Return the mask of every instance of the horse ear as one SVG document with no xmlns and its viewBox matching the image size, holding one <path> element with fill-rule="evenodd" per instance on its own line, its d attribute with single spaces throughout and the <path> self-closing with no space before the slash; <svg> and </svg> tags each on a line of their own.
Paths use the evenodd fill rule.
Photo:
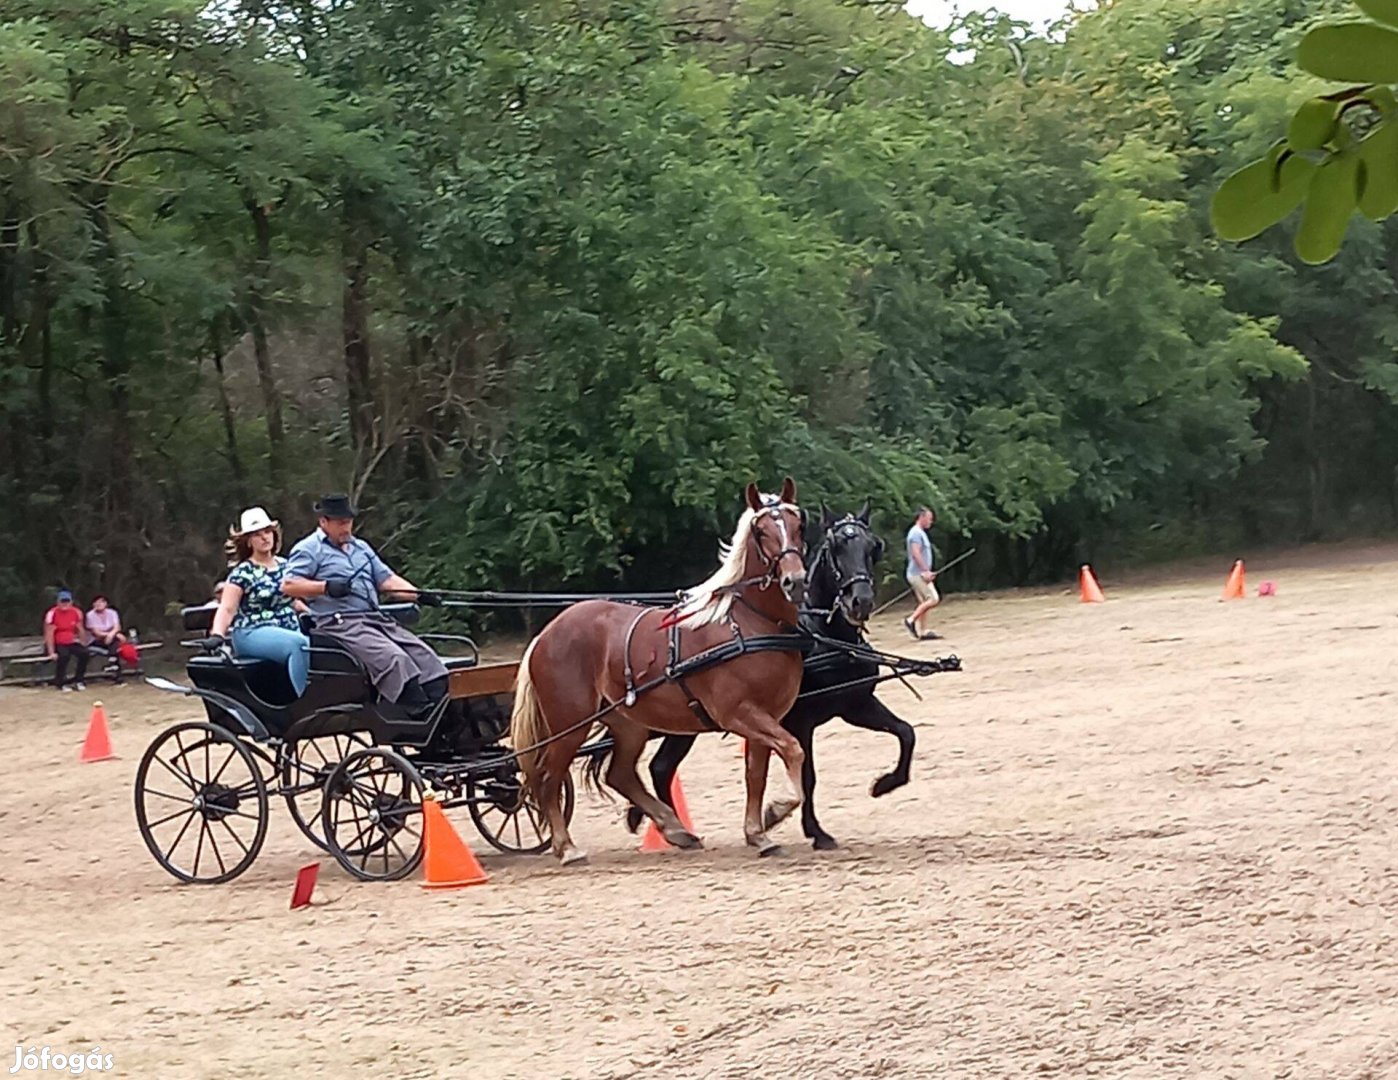
<svg viewBox="0 0 1398 1080">
<path fill-rule="evenodd" d="M 876 563 L 882 559 L 886 546 L 884 541 L 881 537 L 875 536 L 874 538 L 875 542 L 873 552 L 873 559 Z"/>
<path fill-rule="evenodd" d="M 795 481 L 789 476 L 784 478 L 780 494 L 781 501 L 788 504 L 795 505 L 797 500 L 797 490 Z"/>
<path fill-rule="evenodd" d="M 761 498 L 756 483 L 750 481 L 745 490 L 745 496 L 748 507 L 754 511 L 760 510 L 762 506 Z"/>
<path fill-rule="evenodd" d="M 836 517 L 823 500 L 820 502 L 821 516 L 821 526 L 822 530 L 828 530 Z"/>
<path fill-rule="evenodd" d="M 863 506 L 857 515 L 857 519 L 866 525 L 870 523 L 870 500 L 866 497 Z"/>
</svg>

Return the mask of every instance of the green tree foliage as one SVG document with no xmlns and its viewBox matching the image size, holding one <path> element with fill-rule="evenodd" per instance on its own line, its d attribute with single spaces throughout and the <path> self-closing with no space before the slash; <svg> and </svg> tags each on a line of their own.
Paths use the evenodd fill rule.
<svg viewBox="0 0 1398 1080">
<path fill-rule="evenodd" d="M 1212 206 L 1213 226 L 1222 239 L 1240 241 L 1255 237 L 1301 208 L 1301 219 L 1294 238 L 1295 253 L 1312 266 L 1330 261 L 1339 251 L 1355 214 L 1380 223 L 1398 210 L 1398 102 L 1392 86 L 1398 82 L 1398 6 L 1384 0 L 1356 0 L 1360 9 L 1373 20 L 1322 24 L 1311 29 L 1298 42 L 1295 61 L 1303 71 L 1326 81 L 1352 84 L 1307 98 L 1296 108 L 1283 137 L 1274 142 L 1263 157 L 1232 174 L 1220 185 Z"/>
<path fill-rule="evenodd" d="M 222 531 L 244 504 L 264 503 L 297 535 L 316 491 L 348 488 L 369 510 L 362 527 L 416 577 L 446 585 L 675 587 L 706 572 L 747 479 L 797 475 L 807 499 L 851 507 L 868 497 L 891 536 L 923 501 L 938 507 L 944 548 L 977 543 L 980 582 L 1044 580 L 1098 551 L 1205 544 L 1213 535 L 1306 536 L 1356 505 L 1390 513 L 1397 391 L 1388 232 L 1371 222 L 1317 288 L 1299 289 L 1295 254 L 1268 236 L 1236 250 L 1210 238 L 1208 192 L 1251 157 L 1265 159 L 1219 200 L 1254 236 L 1324 182 L 1343 190 L 1357 164 L 1328 164 L 1361 111 L 1350 99 L 1298 113 L 1292 136 L 1307 147 L 1279 164 L 1269 138 L 1298 102 L 1287 64 L 1308 24 L 1337 5 L 1263 0 L 1117 0 L 1045 37 L 992 12 L 932 30 L 892 3 L 846 0 L 704 4 L 402 0 L 211 4 L 172 0 L 11 0 L 0 16 L 0 533 L 0 613 L 21 627 L 56 582 L 111 591 L 129 613 L 202 598 L 220 570 Z M 1377 222 L 1390 193 L 1354 185 L 1354 204 Z M 1336 230 L 1325 216 L 1300 225 L 1304 252 Z M 1330 419 L 1361 416 L 1353 448 L 1341 448 Z"/>
</svg>

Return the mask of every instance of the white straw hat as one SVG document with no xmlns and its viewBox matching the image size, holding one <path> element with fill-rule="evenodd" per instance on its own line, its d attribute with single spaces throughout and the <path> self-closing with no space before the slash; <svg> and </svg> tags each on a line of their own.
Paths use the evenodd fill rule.
<svg viewBox="0 0 1398 1080">
<path fill-rule="evenodd" d="M 243 536 L 260 531 L 267 528 L 277 527 L 280 523 L 270 518 L 263 507 L 252 507 L 242 513 L 239 525 L 233 535 Z"/>
</svg>

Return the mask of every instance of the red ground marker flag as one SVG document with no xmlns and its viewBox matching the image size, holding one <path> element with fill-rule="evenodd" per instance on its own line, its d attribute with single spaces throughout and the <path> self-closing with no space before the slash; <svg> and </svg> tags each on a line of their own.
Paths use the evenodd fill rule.
<svg viewBox="0 0 1398 1080">
<path fill-rule="evenodd" d="M 317 879 L 320 864 L 319 862 L 305 865 L 298 871 L 289 908 L 293 910 L 310 905 L 312 893 Z"/>
</svg>

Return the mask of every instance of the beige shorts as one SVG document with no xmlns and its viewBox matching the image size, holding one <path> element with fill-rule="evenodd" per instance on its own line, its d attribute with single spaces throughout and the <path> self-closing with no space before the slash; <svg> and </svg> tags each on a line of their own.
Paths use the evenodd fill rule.
<svg viewBox="0 0 1398 1080">
<path fill-rule="evenodd" d="M 906 578 L 920 604 L 927 601 L 938 602 L 940 598 L 934 582 L 926 581 L 919 576 Z"/>
</svg>

